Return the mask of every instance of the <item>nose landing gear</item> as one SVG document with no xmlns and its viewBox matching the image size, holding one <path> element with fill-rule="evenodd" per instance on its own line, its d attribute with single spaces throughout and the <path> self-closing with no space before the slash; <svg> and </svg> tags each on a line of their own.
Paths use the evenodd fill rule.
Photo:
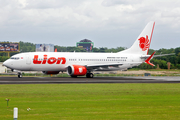
<svg viewBox="0 0 180 120">
<path fill-rule="evenodd" d="M 18 72 L 18 78 L 22 78 L 22 73 Z"/>
</svg>

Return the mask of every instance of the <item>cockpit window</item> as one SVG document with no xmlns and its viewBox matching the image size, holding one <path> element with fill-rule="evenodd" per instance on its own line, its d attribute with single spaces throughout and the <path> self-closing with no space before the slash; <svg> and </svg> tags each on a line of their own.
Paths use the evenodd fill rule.
<svg viewBox="0 0 180 120">
<path fill-rule="evenodd" d="M 20 58 L 18 57 L 12 57 L 9 59 L 13 59 L 18 60 Z"/>
</svg>

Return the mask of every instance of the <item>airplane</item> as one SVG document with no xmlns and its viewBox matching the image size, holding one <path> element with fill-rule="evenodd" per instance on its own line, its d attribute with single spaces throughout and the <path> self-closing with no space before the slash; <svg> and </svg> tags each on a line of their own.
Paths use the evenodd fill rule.
<svg viewBox="0 0 180 120">
<path fill-rule="evenodd" d="M 21 71 L 41 71 L 45 74 L 59 74 L 59 72 L 67 71 L 67 74 L 71 76 L 72 77 L 82 76 L 86 75 L 87 78 L 93 78 L 93 71 L 109 71 L 114 70 L 114 71 L 127 69 L 128 68 L 132 68 L 133 66 L 137 66 L 145 62 L 146 63 L 150 65 L 154 66 L 150 61 L 153 57 L 155 53 L 155 51 L 152 55 L 148 55 L 150 45 L 154 28 L 156 22 L 152 21 L 146 25 L 146 26 L 135 41 L 133 45 L 128 49 L 115 53 L 96 53 L 92 52 L 90 53 L 84 52 L 86 53 L 80 52 L 57 52 L 57 50 L 54 51 L 56 52 L 31 52 L 21 53 L 14 55 L 3 63 L 3 66 L 5 66 L 13 71 L 18 71 L 18 77 L 21 78 L 22 76 Z"/>
</svg>

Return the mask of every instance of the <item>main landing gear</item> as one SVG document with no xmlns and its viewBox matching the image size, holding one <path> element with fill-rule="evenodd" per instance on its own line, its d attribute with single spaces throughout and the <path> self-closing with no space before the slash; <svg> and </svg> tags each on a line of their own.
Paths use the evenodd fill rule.
<svg viewBox="0 0 180 120">
<path fill-rule="evenodd" d="M 87 73 L 86 74 L 86 78 L 93 78 L 94 74 L 93 76 L 93 73 L 89 73 L 91 72 Z M 77 78 L 77 76 L 75 75 L 71 75 L 72 78 Z"/>
<path fill-rule="evenodd" d="M 86 76 L 88 78 L 93 78 L 94 74 L 93 76 L 93 73 L 87 73 Z"/>
<path fill-rule="evenodd" d="M 72 78 L 77 78 L 77 76 L 71 75 Z"/>
</svg>

